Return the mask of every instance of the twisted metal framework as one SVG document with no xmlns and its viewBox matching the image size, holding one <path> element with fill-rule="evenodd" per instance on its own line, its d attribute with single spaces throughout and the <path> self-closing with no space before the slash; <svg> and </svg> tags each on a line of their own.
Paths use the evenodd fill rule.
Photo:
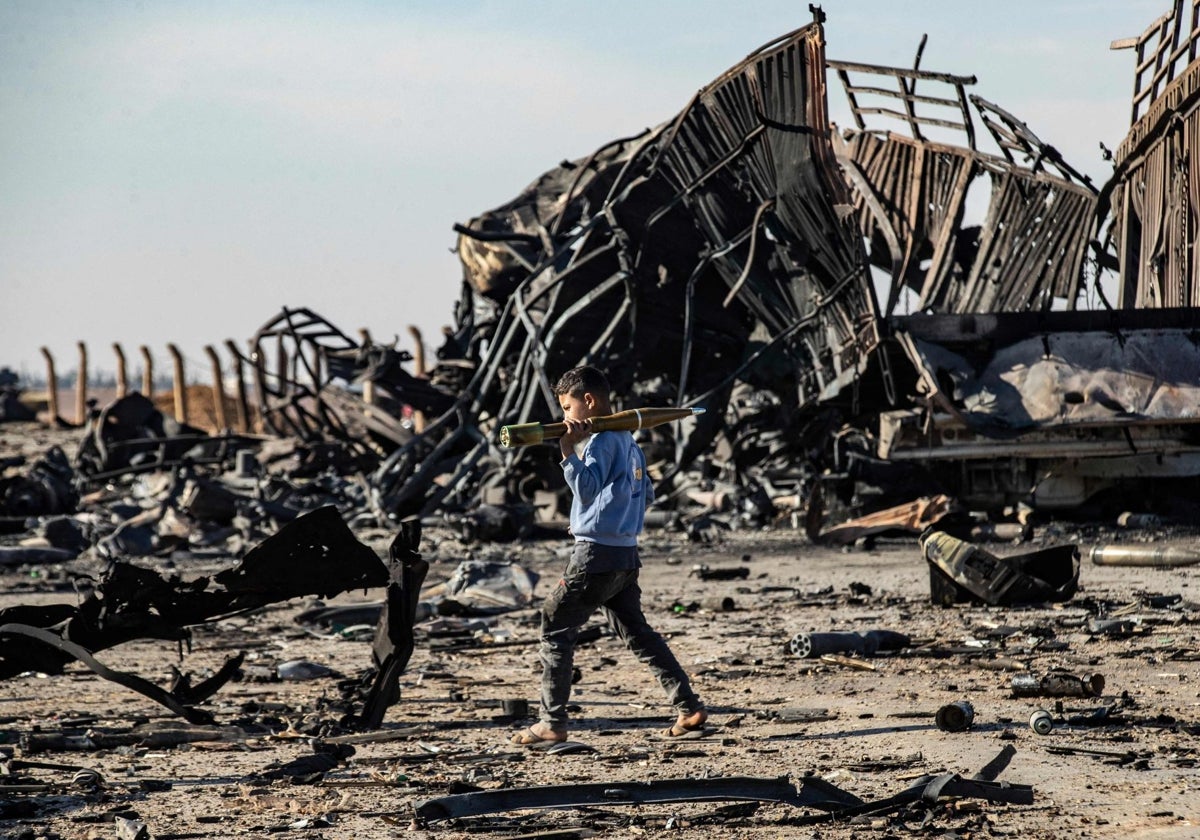
<svg viewBox="0 0 1200 840">
<path fill-rule="evenodd" d="M 1200 168 L 1190 162 L 1200 148 L 1200 60 L 1200 0 L 1176 0 L 1173 9 L 1157 19 L 1140 37 L 1112 43 L 1113 48 L 1133 48 L 1136 54 L 1131 129 L 1114 154 L 1115 171 L 1104 194 L 1105 208 L 1111 207 L 1113 219 L 1110 231 L 1119 264 L 1119 307 L 1124 308 L 1200 307 Z"/>
<path fill-rule="evenodd" d="M 849 194 L 837 171 L 827 129 L 823 30 L 819 19 L 762 47 L 697 94 L 676 118 L 636 137 L 616 140 L 588 158 L 550 170 L 513 202 L 459 227 L 465 276 L 463 354 L 478 365 L 454 405 L 381 465 L 374 482 L 378 509 L 402 514 L 432 510 L 478 490 L 478 482 L 497 484 L 516 474 L 544 472 L 533 450 L 499 450 L 494 437 L 500 425 L 547 419 L 558 412 L 551 379 L 571 366 L 589 362 L 608 369 L 616 394 L 638 394 L 645 405 L 714 403 L 718 409 L 671 444 L 670 463 L 683 464 L 713 438 L 735 380 L 756 378 L 787 395 L 797 408 L 834 396 L 862 371 L 876 342 L 877 311 L 860 234 L 839 207 L 849 206 Z M 432 481 L 452 466 L 450 480 Z M 518 494 L 542 485 L 534 478 Z"/>
<path fill-rule="evenodd" d="M 1097 210 L 1097 190 L 1022 122 L 992 102 L 966 92 L 976 77 L 835 61 L 828 62 L 842 81 L 857 128 L 848 130 L 840 149 L 840 163 L 855 191 L 855 206 L 862 233 L 872 242 L 871 263 L 891 272 L 884 312 L 896 315 L 907 287 L 912 311 L 947 313 L 1049 310 L 1057 300 L 1074 309 L 1079 297 L 1086 250 Z M 977 229 L 963 224 L 967 195 L 973 180 L 986 173 L 991 178 L 991 196 L 984 221 Z M 978 150 L 973 110 L 991 134 L 1003 156 Z M 868 128 L 867 117 L 901 123 L 911 136 Z M 962 140 L 962 145 L 931 140 L 925 135 L 932 129 Z M 882 86 L 879 77 L 896 79 L 896 91 Z M 865 74 L 871 82 L 854 81 Z"/>
</svg>

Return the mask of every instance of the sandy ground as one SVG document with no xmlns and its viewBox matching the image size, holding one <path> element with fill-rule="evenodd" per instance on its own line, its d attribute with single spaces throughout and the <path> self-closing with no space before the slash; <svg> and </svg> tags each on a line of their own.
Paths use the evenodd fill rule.
<svg viewBox="0 0 1200 840">
<path fill-rule="evenodd" d="M 511 746 L 507 738 L 530 722 L 503 717 L 501 701 L 537 698 L 536 609 L 505 613 L 468 645 L 421 630 L 401 691 L 376 742 L 358 743 L 352 756 L 311 784 L 270 778 L 270 770 L 312 753 L 311 738 L 334 718 L 338 676 L 296 682 L 266 679 L 278 663 L 302 658 L 354 678 L 370 665 L 369 644 L 354 632 L 313 634 L 293 620 L 310 602 L 294 601 L 197 629 L 190 652 L 162 642 L 140 641 L 102 652 L 101 661 L 166 686 L 173 666 L 200 679 L 239 649 L 248 652 L 243 675 L 204 704 L 220 725 L 253 722 L 252 733 L 227 741 L 164 747 L 136 743 L 94 750 L 35 750 L 39 735 L 123 731 L 138 724 L 166 725 L 177 720 L 147 699 L 72 663 L 62 676 L 26 674 L 0 684 L 0 733 L 21 790 L 0 788 L 0 837 L 108 838 L 122 836 L 116 817 L 138 817 L 153 838 L 321 838 L 577 836 L 637 837 L 668 832 L 682 838 L 804 838 L 979 837 L 1200 838 L 1196 592 L 1200 571 L 1081 566 L 1081 591 L 1068 603 L 1037 608 L 937 607 L 930 604 L 928 567 L 913 539 L 879 540 L 871 550 L 811 546 L 798 530 L 725 533 L 714 543 L 691 543 L 681 534 L 653 531 L 644 535 L 642 584 L 647 615 L 669 640 L 711 710 L 710 734 L 695 740 L 664 739 L 660 732 L 673 716 L 648 672 L 610 635 L 579 647 L 573 738 L 592 751 L 557 755 Z M 800 780 L 812 773 L 868 801 L 898 793 L 922 775 L 951 771 L 970 778 L 1009 744 L 1017 750 L 999 780 L 1034 787 L 1033 805 L 1000 805 L 969 799 L 851 822 L 806 824 L 818 811 L 770 802 L 754 807 L 708 802 L 518 812 L 412 827 L 413 803 L 459 790 L 736 776 Z M 535 592 L 542 597 L 558 579 L 566 542 L 465 546 L 448 530 L 430 529 L 422 543 L 431 583 L 445 579 L 464 558 L 493 556 L 515 560 L 542 575 Z M 873 629 L 906 632 L 917 649 L 842 664 L 800 659 L 786 651 L 794 633 Z M 1035 698 L 1013 696 L 1004 663 L 1040 674 L 1053 667 L 1106 678 L 1102 698 Z M 85 566 L 9 569 L 0 573 L 0 606 L 76 601 L 65 573 Z M 1155 539 L 1194 545 L 1194 530 L 1134 534 L 1096 526 L 1046 526 L 1037 531 L 1038 544 Z M 975 709 L 973 727 L 955 734 L 937 729 L 933 715 L 942 705 L 965 700 Z M 1100 609 L 1137 619 L 1132 633 L 1093 636 L 1086 623 Z M 748 570 L 743 580 L 704 580 L 690 572 L 696 564 Z M 1119 703 L 1124 711 L 1108 726 L 1067 721 Z M 213 561 L 175 558 L 175 571 L 186 576 L 214 571 Z M 1056 727 L 1043 737 L 1027 725 L 1038 708 L 1050 710 Z M 26 441 L 0 426 L 0 452 L 46 441 Z M 382 555 L 392 535 L 378 531 L 359 535 Z M 1146 595 L 1182 596 L 1171 608 L 1146 607 Z M 380 591 L 338 597 L 337 603 L 377 602 Z M 992 546 L 1000 554 L 1029 548 Z"/>
</svg>

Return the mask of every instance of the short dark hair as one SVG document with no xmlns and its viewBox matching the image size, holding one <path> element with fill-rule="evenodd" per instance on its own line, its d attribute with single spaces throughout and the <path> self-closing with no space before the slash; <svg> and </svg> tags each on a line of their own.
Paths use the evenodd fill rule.
<svg viewBox="0 0 1200 840">
<path fill-rule="evenodd" d="M 581 397 L 584 393 L 589 392 L 605 398 L 609 396 L 610 386 L 607 378 L 603 372 L 594 367 L 585 365 L 570 369 L 561 376 L 554 387 L 555 396 L 563 395 L 577 397 Z"/>
</svg>

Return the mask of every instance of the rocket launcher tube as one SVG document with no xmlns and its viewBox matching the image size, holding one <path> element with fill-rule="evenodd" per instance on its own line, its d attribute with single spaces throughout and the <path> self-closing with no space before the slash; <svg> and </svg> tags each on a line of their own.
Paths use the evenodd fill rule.
<svg viewBox="0 0 1200 840">
<path fill-rule="evenodd" d="M 590 418 L 590 430 L 594 433 L 604 431 L 634 431 L 651 428 L 676 420 L 704 413 L 705 408 L 652 408 L 630 409 L 612 414 Z M 560 437 L 566 432 L 566 424 L 562 422 L 544 423 L 531 423 L 503 426 L 500 431 L 500 442 L 503 446 L 512 448 L 537 444 Z"/>
</svg>

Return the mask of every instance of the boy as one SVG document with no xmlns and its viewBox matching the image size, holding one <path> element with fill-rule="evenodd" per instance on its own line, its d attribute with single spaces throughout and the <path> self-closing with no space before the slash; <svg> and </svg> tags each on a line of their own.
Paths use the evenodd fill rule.
<svg viewBox="0 0 1200 840">
<path fill-rule="evenodd" d="M 579 629 L 597 609 L 603 609 L 611 627 L 639 659 L 649 665 L 679 715 L 665 734 L 676 737 L 701 728 L 707 719 L 706 710 L 662 636 L 648 625 L 640 604 L 638 539 L 646 508 L 653 499 L 653 488 L 647 474 L 645 456 L 629 432 L 607 431 L 591 434 L 590 418 L 612 413 L 608 382 L 601 370 L 585 365 L 569 370 L 554 386 L 568 431 L 559 439 L 564 477 L 573 494 L 569 524 L 576 543 L 562 580 L 543 604 L 540 657 L 543 665 L 540 721 L 512 737 L 513 744 L 528 745 L 567 740 L 567 704 L 571 689 L 574 648 Z M 575 444 L 588 439 L 581 457 L 575 453 Z"/>
</svg>

